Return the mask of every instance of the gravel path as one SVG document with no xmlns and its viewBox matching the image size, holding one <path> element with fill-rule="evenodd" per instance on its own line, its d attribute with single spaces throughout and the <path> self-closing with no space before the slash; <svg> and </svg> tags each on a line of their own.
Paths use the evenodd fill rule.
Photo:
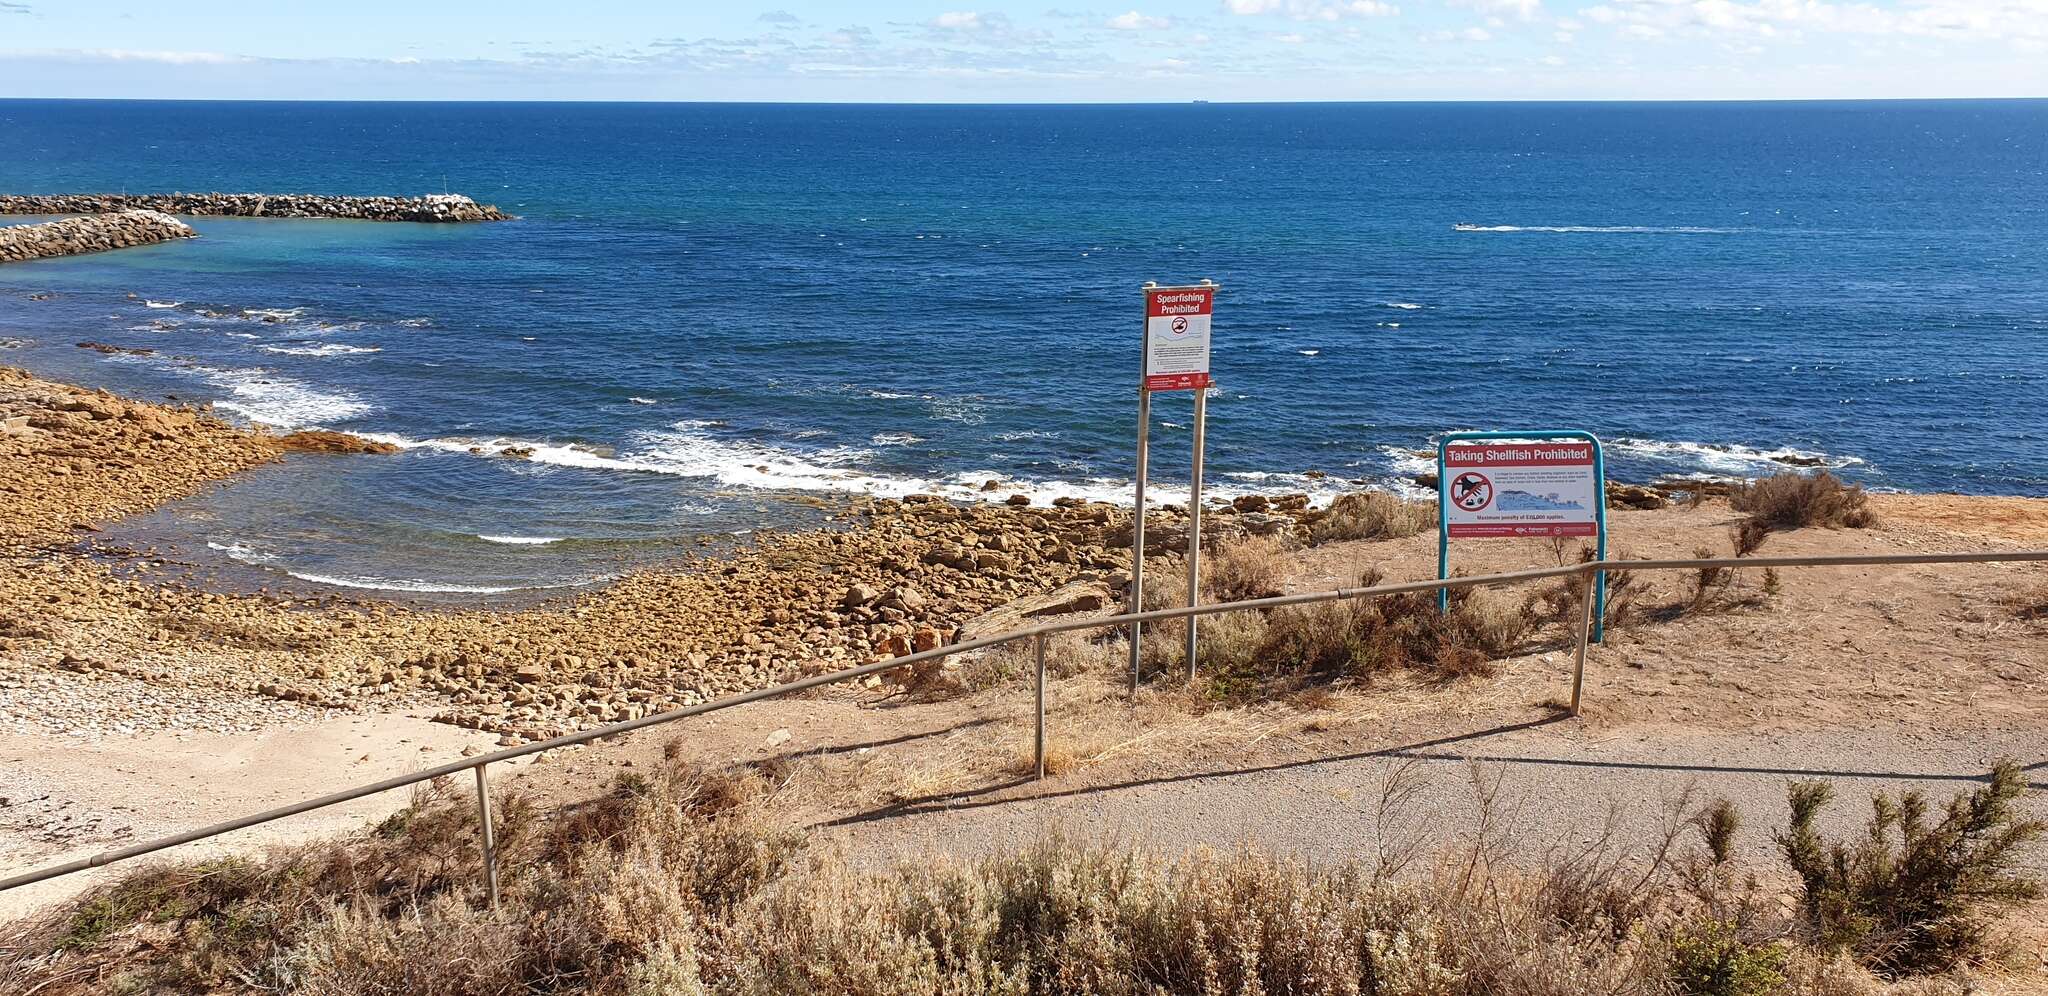
<svg viewBox="0 0 2048 996">
<path fill-rule="evenodd" d="M 1043 794 L 991 795 L 864 813 L 833 824 L 854 852 L 876 861 L 939 852 L 968 856 L 1020 848 L 1052 829 L 1085 839 L 1116 839 L 1176 853 L 1196 846 L 1231 847 L 1246 841 L 1315 859 L 1372 856 L 1383 841 L 1397 850 L 1407 841 L 1470 842 L 1479 832 L 1482 808 L 1492 813 L 1497 837 L 1529 858 L 1590 843 L 1611 825 L 1617 842 L 1640 849 L 1657 841 L 1675 800 L 1728 798 L 1745 816 L 1740 844 L 1747 859 L 1762 863 L 1774 857 L 1770 834 L 1783 826 L 1787 782 L 1808 777 L 1832 780 L 1839 794 L 1823 825 L 1837 835 L 1861 827 L 1871 793 L 1919 788 L 1937 801 L 1977 785 L 1997 757 L 2013 757 L 2027 767 L 2032 789 L 2024 805 L 2035 814 L 2048 813 L 2048 730 L 2015 730 L 1946 736 L 1886 730 L 1753 734 L 1628 734 L 1588 741 L 1560 721 L 1526 724 L 1408 744 L 1365 745 L 1343 756 L 1274 761 L 1205 772 L 1143 774 L 1082 785 L 1056 781 Z M 1388 783 L 1412 785 L 1412 791 L 1393 799 L 1380 815 Z M 2035 854 L 2035 865 L 2048 872 L 2048 854 Z"/>
</svg>

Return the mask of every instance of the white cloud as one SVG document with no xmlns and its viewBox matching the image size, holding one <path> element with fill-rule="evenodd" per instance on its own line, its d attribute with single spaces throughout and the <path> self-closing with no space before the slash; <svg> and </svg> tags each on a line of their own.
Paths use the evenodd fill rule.
<svg viewBox="0 0 2048 996">
<path fill-rule="evenodd" d="M 1425 41 L 1438 43 L 1447 42 L 1482 42 L 1491 40 L 1492 34 L 1484 28 L 1474 26 L 1460 30 L 1441 30 L 1425 33 L 1420 37 Z"/>
<path fill-rule="evenodd" d="M 1109 18 L 1106 23 L 1108 27 L 1119 30 L 1161 30 L 1171 27 L 1172 23 L 1170 18 L 1148 15 L 1136 10 Z"/>
<path fill-rule="evenodd" d="M 1545 56 L 1539 61 L 1545 66 L 1555 68 L 1564 66 L 1567 62 L 1562 57 L 1553 54 Z"/>
<path fill-rule="evenodd" d="M 878 42 L 871 29 L 864 26 L 849 26 L 825 34 L 822 38 L 825 44 L 839 48 L 862 48 L 875 46 Z"/>
<path fill-rule="evenodd" d="M 1279 15 L 1302 21 L 1335 21 L 1346 18 L 1392 16 L 1399 13 L 1399 7 L 1381 0 L 1224 0 L 1224 7 L 1230 13 L 1240 15 Z"/>
<path fill-rule="evenodd" d="M 949 31 L 972 32 L 995 26 L 997 22 L 1003 19 L 1003 15 L 997 14 L 985 15 L 979 12 L 965 11 L 941 13 L 930 20 L 927 25 L 936 29 Z"/>
<path fill-rule="evenodd" d="M 1581 13 L 1599 23 L 1621 26 L 1624 32 L 1635 37 L 1660 37 L 1670 34 L 1735 34 L 1756 37 L 1800 36 L 1807 32 L 1836 36 L 1897 36 L 2009 42 L 2016 46 L 2048 42 L 2048 0 L 1908 0 L 1898 6 L 1886 7 L 1860 2 L 1837 3 L 1826 0 L 1612 0 Z"/>
<path fill-rule="evenodd" d="M 208 65 L 240 63 L 250 61 L 247 57 L 213 52 L 113 49 L 87 49 L 77 51 L 76 55 L 119 61 L 150 62 L 177 65 Z"/>
<path fill-rule="evenodd" d="M 1452 6 L 1462 7 L 1488 13 L 1511 16 L 1524 21 L 1532 20 L 1541 12 L 1542 0 L 1450 0 Z"/>
</svg>

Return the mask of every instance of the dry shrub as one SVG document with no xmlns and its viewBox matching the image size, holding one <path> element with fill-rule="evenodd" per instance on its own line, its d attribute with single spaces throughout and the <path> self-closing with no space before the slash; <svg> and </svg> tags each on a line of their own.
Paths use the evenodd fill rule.
<svg viewBox="0 0 2048 996">
<path fill-rule="evenodd" d="M 86 897 L 30 935 L 0 941 L 0 991 L 59 996 L 105 992 L 279 991 L 335 996 L 496 996 L 569 992 L 602 996 L 819 993 L 859 996 L 1010 994 L 1094 996 L 1567 994 L 1763 996 L 1766 992 L 1877 993 L 1860 967 L 1793 937 L 1775 901 L 1733 906 L 1674 888 L 1674 841 L 1697 825 L 1720 869 L 1737 821 L 1725 805 L 1692 812 L 1689 792 L 1667 807 L 1663 832 L 1640 851 L 1618 844 L 1617 817 L 1591 838 L 1569 832 L 1534 869 L 1507 863 L 1517 832 L 1502 781 L 1471 767 L 1478 815 L 1457 846 L 1428 858 L 1388 819 L 1415 807 L 1420 782 L 1409 762 L 1388 769 L 1379 797 L 1379 854 L 1323 865 L 1250 851 L 1193 854 L 1174 862 L 1112 843 L 1052 839 L 970 864 L 928 857 L 876 873 L 832 850 L 795 863 L 793 839 L 767 828 L 757 781 L 674 769 L 623 779 L 604 798 L 520 824 L 506 856 L 503 907 L 487 910 L 473 887 L 421 876 L 431 856 L 463 865 L 456 814 L 469 800 L 431 795 L 377 832 L 269 858 L 149 870 Z M 1919 824 L 1905 801 L 1873 841 L 1917 825 L 1930 853 L 1899 852 L 1886 881 L 1949 882 L 1966 904 L 2018 894 L 1995 844 L 2026 845 L 2008 810 L 2019 770 L 2007 764 L 1990 788 L 1956 802 L 1941 825 Z M 1798 868 L 1838 867 L 1866 878 L 1873 843 L 1831 853 L 1811 836 L 1811 813 L 1796 790 L 1788 850 Z M 1872 916 L 1914 906 L 1915 890 L 1896 891 Z M 1955 859 L 1974 871 L 1926 875 Z"/>
<path fill-rule="evenodd" d="M 733 994 L 827 992 L 852 994 L 1029 993 L 1105 996 L 1355 994 L 1655 992 L 1657 963 L 1643 947 L 1604 933 L 1575 931 L 1544 916 L 1533 901 L 1539 888 L 1503 877 L 1494 889 L 1461 891 L 1436 881 L 1400 885 L 1353 863 L 1327 867 L 1249 852 L 1220 855 L 1203 851 L 1170 863 L 1139 853 L 1054 839 L 1021 853 L 972 864 L 926 863 L 864 878 L 835 867 L 772 895 L 728 938 Z"/>
<path fill-rule="evenodd" d="M 1286 545 L 1276 537 L 1248 537 L 1222 546 L 1214 556 L 1205 561 L 1202 585 L 1208 599 L 1215 602 L 1241 601 L 1283 594 L 1283 583 L 1291 573 L 1292 567 Z"/>
<path fill-rule="evenodd" d="M 1315 544 L 1346 540 L 1375 540 L 1401 538 L 1415 535 L 1435 525 L 1436 512 L 1431 504 L 1408 501 L 1384 492 L 1369 491 L 1342 494 L 1310 525 L 1310 541 Z"/>
<path fill-rule="evenodd" d="M 1035 681 L 1036 650 L 1031 640 L 1016 640 L 977 654 L 965 655 L 957 669 L 941 672 L 956 691 L 973 693 Z M 1075 630 L 1052 634 L 1046 638 L 1046 664 L 1049 677 L 1062 679 L 1088 673 L 1122 669 L 1126 663 L 1125 644 L 1117 633 L 1109 633 L 1100 637 L 1092 636 L 1086 631 Z"/>
<path fill-rule="evenodd" d="M 1769 528 L 1797 528 L 1812 526 L 1866 528 L 1876 525 L 1875 517 L 1868 507 L 1868 495 L 1860 485 L 1846 485 L 1827 470 L 1808 475 L 1789 471 L 1731 488 L 1729 499 L 1732 507 Z"/>
<path fill-rule="evenodd" d="M 1450 591 L 1448 613 L 1440 612 L 1434 592 L 1416 592 L 1294 606 L 1275 611 L 1268 620 L 1268 638 L 1258 658 L 1272 669 L 1304 672 L 1328 678 L 1361 678 L 1391 670 L 1409 668 L 1432 672 L 1445 678 L 1491 673 L 1493 660 L 1509 655 L 1528 636 L 1530 619 L 1515 602 L 1493 591 L 1464 588 Z M 1364 583 L 1370 587 L 1378 579 L 1368 576 Z"/>
<path fill-rule="evenodd" d="M 2043 583 L 2026 590 L 2009 594 L 2001 602 L 2020 620 L 2038 621 L 2048 620 L 2048 583 Z"/>
<path fill-rule="evenodd" d="M 1691 591 L 1686 605 L 1687 611 L 1702 611 L 1720 603 L 1735 580 L 1734 570 L 1725 567 L 1708 566 L 1696 568 L 1691 578 Z M 1701 547 L 1693 551 L 1694 559 L 1713 559 L 1716 553 L 1709 548 Z"/>
<path fill-rule="evenodd" d="M 1581 583 L 1578 578 L 1563 578 L 1537 588 L 1524 599 L 1523 611 L 1531 627 L 1556 626 L 1575 638 L 1581 615 L 1580 597 Z M 1602 624 L 1606 630 L 1619 630 L 1637 622 L 1641 614 L 1640 600 L 1646 592 L 1648 582 L 1637 571 L 1625 568 L 1605 570 L 1606 585 Z M 1579 562 L 1588 563 L 1595 559 L 1595 550 L 1581 547 Z M 1617 556 L 1619 560 L 1641 559 L 1625 552 Z"/>
<path fill-rule="evenodd" d="M 134 947 L 117 936 L 139 924 L 153 925 L 162 957 L 125 970 L 138 991 L 284 990 L 314 993 L 510 994 L 574 987 L 579 992 L 624 994 L 650 971 L 693 961 L 696 924 L 722 914 L 780 875 L 798 840 L 761 823 L 754 802 L 763 791 L 756 778 L 669 769 L 621 780 L 611 794 L 554 812 L 544 821 L 516 796 L 498 807 L 503 910 L 485 910 L 473 796 L 436 787 L 375 828 L 340 843 L 274 852 L 265 858 L 146 869 L 91 893 L 60 914 L 30 927 L 16 951 L 73 951 L 76 984 L 40 987 L 45 996 L 102 991 L 91 979 L 127 965 Z M 0 963 L 0 990 L 16 966 Z"/>
<path fill-rule="evenodd" d="M 1761 519 L 1753 517 L 1741 521 L 1730 528 L 1730 539 L 1736 558 L 1746 557 L 1760 549 L 1769 536 L 1771 529 L 1770 525 Z"/>
</svg>

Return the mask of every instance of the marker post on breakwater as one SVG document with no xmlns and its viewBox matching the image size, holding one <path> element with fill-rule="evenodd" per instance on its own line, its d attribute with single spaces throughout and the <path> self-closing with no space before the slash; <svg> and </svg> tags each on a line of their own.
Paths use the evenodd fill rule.
<svg viewBox="0 0 2048 996">
<path fill-rule="evenodd" d="M 1136 489 L 1133 518 L 1132 573 L 1127 599 L 1128 610 L 1134 614 L 1143 610 L 1143 580 L 1151 395 L 1157 391 L 1194 390 L 1192 466 L 1188 532 L 1188 605 L 1199 605 L 1201 505 L 1207 393 L 1214 383 L 1209 371 L 1210 335 L 1214 296 L 1221 286 L 1206 278 L 1198 285 L 1163 287 L 1149 281 L 1142 287 L 1146 304 L 1142 343 L 1138 412 Z M 1140 682 L 1142 622 L 1132 621 L 1130 628 L 1131 691 L 1135 693 Z M 1189 678 L 1194 678 L 1197 664 L 1197 616 L 1187 618 L 1186 655 Z"/>
<path fill-rule="evenodd" d="M 1584 430 L 1534 429 L 1446 434 L 1439 440 L 1437 465 L 1439 497 L 1439 581 L 1449 577 L 1450 542 L 1454 539 L 1596 537 L 1595 560 L 1607 559 L 1606 493 L 1603 449 L 1597 436 Z M 1603 642 L 1606 572 L 1589 574 L 1580 593 L 1581 631 L 1593 642 Z M 1571 713 L 1577 714 L 1586 640 L 1581 640 L 1575 674 Z M 1448 612 L 1449 589 L 1438 589 L 1439 612 Z"/>
</svg>

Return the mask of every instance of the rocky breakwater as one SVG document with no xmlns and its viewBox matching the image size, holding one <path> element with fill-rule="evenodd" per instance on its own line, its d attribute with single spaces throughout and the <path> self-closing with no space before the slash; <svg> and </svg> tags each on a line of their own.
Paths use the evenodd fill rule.
<svg viewBox="0 0 2048 996">
<path fill-rule="evenodd" d="M 377 196 L 364 197 L 297 194 L 172 193 L 168 194 L 140 194 L 0 195 L 0 215 L 99 214 L 137 210 L 155 211 L 173 215 L 356 220 L 427 223 L 459 223 L 510 220 L 513 216 L 460 194 L 446 194 L 415 197 Z"/>
<path fill-rule="evenodd" d="M 0 263 L 85 254 L 197 237 L 197 233 L 189 226 L 168 214 L 146 209 L 125 209 L 87 217 L 69 218 L 37 224 L 0 226 Z M 73 213 L 53 211 L 20 213 Z"/>
</svg>

